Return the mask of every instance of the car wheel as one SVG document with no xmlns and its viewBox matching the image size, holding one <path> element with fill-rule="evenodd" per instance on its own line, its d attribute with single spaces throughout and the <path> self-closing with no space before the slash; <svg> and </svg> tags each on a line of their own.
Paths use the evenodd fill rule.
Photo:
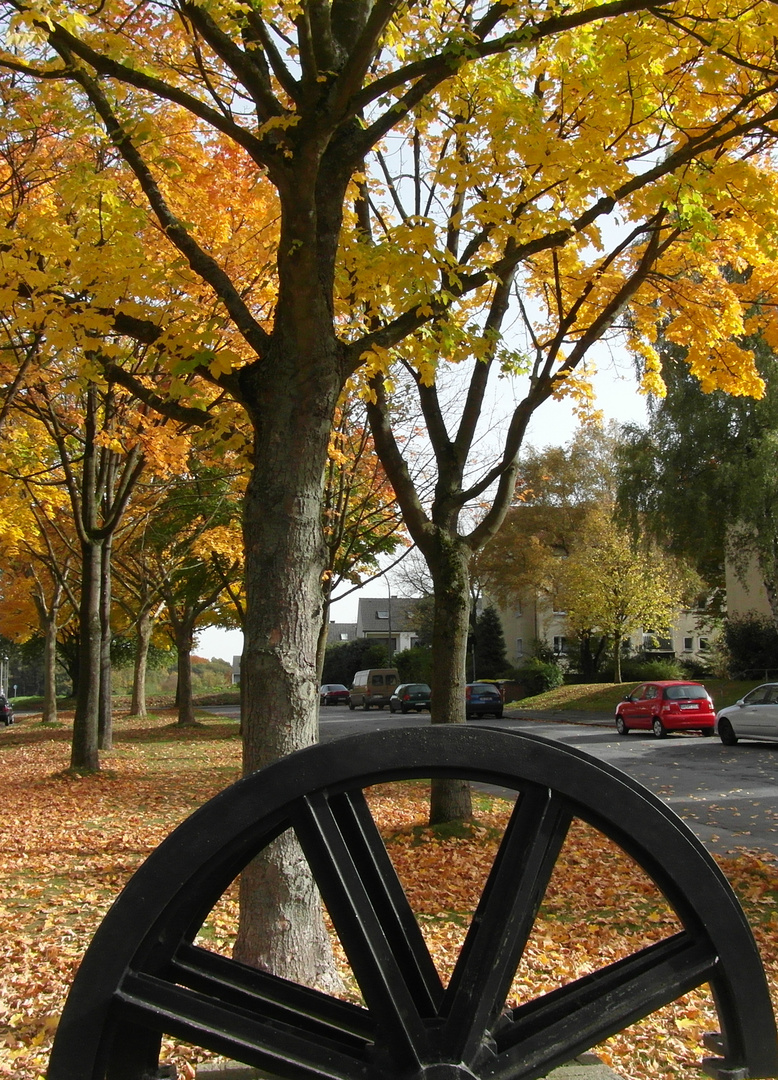
<svg viewBox="0 0 778 1080">
<path fill-rule="evenodd" d="M 352 703 L 350 699 L 349 702 L 348 706 L 351 711 L 354 711 L 356 707 L 354 703 Z"/>
<path fill-rule="evenodd" d="M 369 711 L 370 706 L 367 699 L 365 699 L 367 698 L 363 699 L 362 707 L 363 711 Z"/>
<path fill-rule="evenodd" d="M 497 719 L 502 719 L 503 715 L 503 710 L 499 710 L 494 713 L 494 717 Z"/>
<path fill-rule="evenodd" d="M 667 731 L 659 717 L 655 717 L 652 722 L 652 728 L 654 736 L 658 738 L 663 738 L 667 735 Z"/>
<path fill-rule="evenodd" d="M 700 730 L 703 737 L 711 737 L 714 733 L 714 727 L 706 727 Z"/>
<path fill-rule="evenodd" d="M 420 714 L 423 710 L 423 707 L 418 707 L 416 710 L 416 712 Z"/>
<path fill-rule="evenodd" d="M 616 720 L 616 727 L 617 731 L 620 736 L 625 736 L 629 734 L 629 729 L 621 715 L 617 715 Z"/>
<path fill-rule="evenodd" d="M 719 738 L 724 745 L 733 746 L 737 744 L 738 738 L 733 729 L 729 720 L 726 717 L 719 720 L 718 727 Z"/>
<path fill-rule="evenodd" d="M 403 715 L 407 714 L 408 710 L 409 709 L 405 706 L 401 706 L 401 712 Z"/>
</svg>

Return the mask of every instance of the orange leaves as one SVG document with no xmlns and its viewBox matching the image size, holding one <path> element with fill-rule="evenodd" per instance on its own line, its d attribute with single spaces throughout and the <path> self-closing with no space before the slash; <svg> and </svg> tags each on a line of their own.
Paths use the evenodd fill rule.
<svg viewBox="0 0 778 1080">
<path fill-rule="evenodd" d="M 235 725 L 208 720 L 201 728 L 180 731 L 165 714 L 144 721 L 120 716 L 115 723 L 116 748 L 106 760 L 110 771 L 79 780 L 67 774 L 68 727 L 45 729 L 25 718 L 0 735 L 0 780 L 4 817 L 0 853 L 0 1079 L 37 1080 L 44 1072 L 57 1018 L 80 957 L 112 899 L 143 858 L 183 817 L 238 776 L 240 747 Z M 527 1000 L 673 932 L 676 923 L 653 886 L 631 860 L 589 826 L 575 823 L 554 873 L 511 992 L 514 1002 Z M 369 803 L 443 979 L 449 977 L 510 810 L 510 803 L 478 796 L 478 822 L 445 834 L 426 827 L 428 788 L 423 782 L 375 786 L 367 791 Z M 685 1080 L 700 1059 L 700 1035 L 716 1027 L 715 1015 L 708 994 L 697 991 L 610 1039 L 597 1050 L 625 1080 Z M 778 885 L 775 862 L 757 852 L 747 852 L 723 865 L 739 891 L 753 924 L 773 988 L 778 974 L 776 897 Z M 211 913 L 198 939 L 207 947 L 229 956 L 236 928 L 238 896 L 232 886 Z M 203 1053 L 167 1040 L 162 1054 L 190 1080 Z"/>
</svg>

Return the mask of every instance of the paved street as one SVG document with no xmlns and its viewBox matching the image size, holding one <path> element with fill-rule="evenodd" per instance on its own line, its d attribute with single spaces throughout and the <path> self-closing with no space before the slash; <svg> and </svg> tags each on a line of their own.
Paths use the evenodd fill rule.
<svg viewBox="0 0 778 1080">
<path fill-rule="evenodd" d="M 682 817 L 711 851 L 726 855 L 744 848 L 766 850 L 778 857 L 778 745 L 740 742 L 736 747 L 724 747 L 717 738 L 703 738 L 695 734 L 672 735 L 659 741 L 650 734 L 635 733 L 620 738 L 610 724 L 551 723 L 507 718 L 496 722 L 490 717 L 470 724 L 493 725 L 527 731 L 576 747 L 622 770 L 647 786 Z M 392 715 L 388 711 L 352 712 L 343 706 L 320 709 L 322 740 L 404 724 L 429 724 L 429 714 Z"/>
</svg>

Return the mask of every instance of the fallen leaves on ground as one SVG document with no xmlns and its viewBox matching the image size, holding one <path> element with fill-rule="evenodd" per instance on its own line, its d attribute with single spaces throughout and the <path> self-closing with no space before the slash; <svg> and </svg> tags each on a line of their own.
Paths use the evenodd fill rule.
<svg viewBox="0 0 778 1080">
<path fill-rule="evenodd" d="M 0 744 L 0 792 L 4 814 L 0 853 L 0 1076 L 36 1080 L 44 1074 L 59 1013 L 82 954 L 114 896 L 148 853 L 187 815 L 239 776 L 240 746 L 235 723 L 210 720 L 196 729 L 178 729 L 169 715 L 117 719 L 115 749 L 105 756 L 104 772 L 81 779 L 68 774 L 69 728 L 49 729 L 29 719 L 4 732 Z M 653 884 L 626 855 L 594 829 L 576 821 L 562 851 L 511 993 L 513 1003 L 535 997 L 673 932 L 675 919 Z M 511 808 L 506 801 L 478 796 L 477 822 L 452 836 L 424 827 L 428 791 L 422 782 L 376 786 L 367 792 L 372 810 L 443 979 L 449 977 Z M 597 1050 L 627 1080 L 679 1080 L 689 1076 L 701 1057 L 701 1034 L 717 1028 L 715 1012 L 707 992 L 697 991 L 616 1035 Z M 774 860 L 762 853 L 744 851 L 735 859 L 719 860 L 740 896 L 756 936 L 774 993 L 778 983 L 776 891 L 778 884 Z M 234 888 L 215 907 L 202 932 L 208 946 L 228 953 L 235 930 L 237 904 Z M 163 1055 L 178 1065 L 180 1075 L 189 1080 L 204 1052 L 167 1041 Z"/>
</svg>

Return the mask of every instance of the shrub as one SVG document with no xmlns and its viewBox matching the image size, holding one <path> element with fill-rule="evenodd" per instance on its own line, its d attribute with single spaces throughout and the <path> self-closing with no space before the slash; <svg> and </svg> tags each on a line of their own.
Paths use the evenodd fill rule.
<svg viewBox="0 0 778 1080">
<path fill-rule="evenodd" d="M 430 649 L 422 646 L 417 646 L 395 653 L 392 664 L 398 669 L 401 682 L 417 682 L 430 683 L 432 672 L 432 653 Z"/>
<path fill-rule="evenodd" d="M 682 679 L 686 677 L 680 662 L 672 658 L 662 659 L 649 659 L 638 657 L 623 660 L 621 667 L 622 681 L 626 682 L 652 680 L 669 680 Z"/>
<path fill-rule="evenodd" d="M 766 616 L 753 613 L 747 615 L 727 618 L 724 623 L 724 643 L 728 656 L 729 676 L 735 678 L 761 677 L 769 671 L 775 671 L 778 664 L 778 632 L 772 619 Z"/>
<path fill-rule="evenodd" d="M 555 688 L 563 684 L 563 673 L 558 664 L 533 657 L 526 662 L 517 672 L 518 679 L 526 689 L 528 695 L 532 696 Z"/>
</svg>

